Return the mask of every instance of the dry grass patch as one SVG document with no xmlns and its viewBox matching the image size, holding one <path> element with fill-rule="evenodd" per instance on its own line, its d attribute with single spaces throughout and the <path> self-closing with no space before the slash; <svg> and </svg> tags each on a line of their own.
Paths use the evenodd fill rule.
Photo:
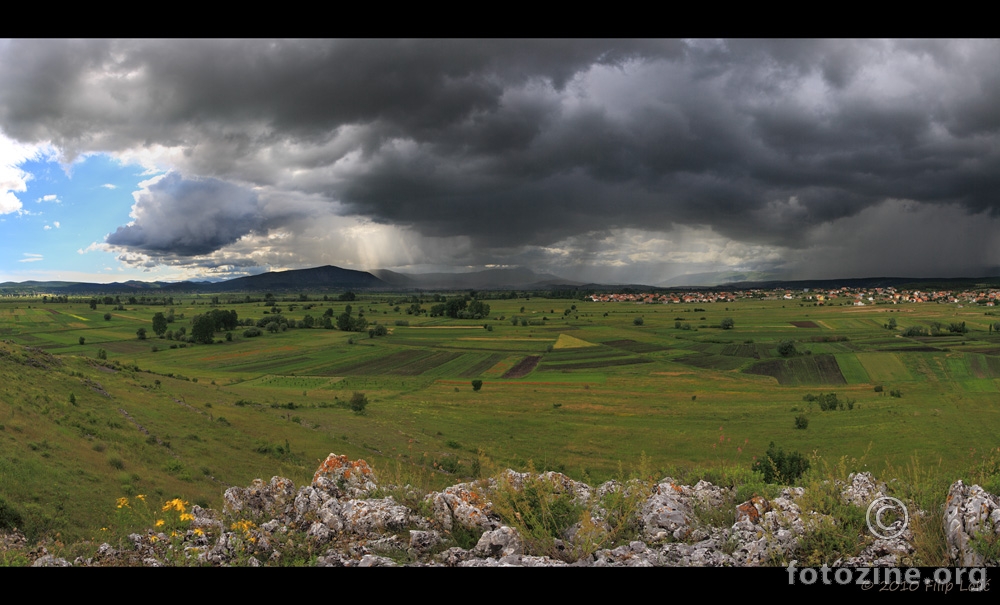
<svg viewBox="0 0 1000 605">
<path fill-rule="evenodd" d="M 564 334 L 560 334 L 553 347 L 555 349 L 565 349 L 589 347 L 597 346 L 596 344 Z"/>
</svg>

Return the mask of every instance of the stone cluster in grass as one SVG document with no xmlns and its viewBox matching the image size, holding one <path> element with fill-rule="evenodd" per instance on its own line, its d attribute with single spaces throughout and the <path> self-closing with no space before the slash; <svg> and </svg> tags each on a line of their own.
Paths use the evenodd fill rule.
<svg viewBox="0 0 1000 605">
<path fill-rule="evenodd" d="M 221 513 L 193 506 L 189 528 L 170 537 L 153 529 L 131 535 L 116 547 L 103 543 L 93 556 L 69 561 L 36 550 L 34 565 L 118 566 L 203 565 L 215 566 L 308 565 L 350 567 L 411 565 L 420 566 L 755 566 L 785 564 L 798 558 L 809 535 L 838 523 L 831 515 L 809 510 L 805 487 L 786 488 L 770 500 L 757 494 L 736 505 L 735 490 L 701 481 L 690 487 L 667 477 L 657 482 L 613 481 L 594 487 L 555 472 L 522 474 L 508 469 L 495 478 L 456 485 L 425 496 L 408 487 L 379 485 L 371 467 L 364 461 L 331 454 L 317 470 L 310 485 L 296 489 L 291 481 L 280 477 L 226 490 Z M 959 566 L 997 564 L 997 560 L 975 542 L 997 543 L 994 527 L 1000 529 L 1000 499 L 977 486 L 965 486 L 960 480 L 950 488 L 944 520 L 950 560 Z M 858 549 L 830 561 L 833 566 L 901 566 L 914 564 L 914 534 L 908 529 L 893 539 L 880 539 L 861 531 L 854 541 Z M 855 473 L 844 484 L 827 484 L 843 509 L 864 511 L 870 502 L 886 494 L 886 485 L 875 480 L 870 473 Z M 913 509 L 910 517 L 927 514 Z"/>
</svg>

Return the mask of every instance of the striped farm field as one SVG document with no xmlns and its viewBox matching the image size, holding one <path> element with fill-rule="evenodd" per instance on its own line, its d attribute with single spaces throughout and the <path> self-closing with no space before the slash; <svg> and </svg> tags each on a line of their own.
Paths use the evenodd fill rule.
<svg viewBox="0 0 1000 605">
<path fill-rule="evenodd" d="M 991 355 L 973 354 L 966 354 L 966 358 L 968 362 L 970 370 L 975 378 L 980 378 L 995 379 L 1000 378 L 1000 357 Z"/>
<path fill-rule="evenodd" d="M 848 384 L 859 384 L 870 383 L 871 379 L 864 367 L 858 359 L 856 355 L 852 353 L 840 353 L 835 355 L 839 367 L 844 378 Z"/>
<path fill-rule="evenodd" d="M 296 376 L 274 375 L 268 374 L 255 379 L 241 383 L 241 387 L 281 389 L 310 390 L 321 389 L 335 383 L 341 379 L 337 378 L 306 376 Z"/>
<path fill-rule="evenodd" d="M 303 369 L 310 366 L 315 362 L 314 358 L 307 356 L 295 356 L 293 357 L 285 357 L 253 363 L 242 364 L 229 367 L 228 369 L 234 371 L 248 373 L 259 373 L 263 372 L 280 374 L 287 373 Z"/>
<path fill-rule="evenodd" d="M 696 353 L 694 354 L 676 358 L 673 361 L 698 368 L 717 370 L 733 370 L 741 367 L 748 362 L 745 358 L 710 354 L 711 353 Z"/>
<path fill-rule="evenodd" d="M 404 349 L 387 353 L 383 350 L 370 351 L 361 359 L 352 359 L 342 363 L 324 367 L 318 374 L 335 376 L 348 375 L 369 375 L 385 373 L 408 364 L 419 359 L 429 356 L 430 352 L 418 349 Z"/>
<path fill-rule="evenodd" d="M 500 378 L 523 358 L 519 356 L 506 356 L 489 368 L 483 371 L 481 375 L 484 377 L 493 378 Z"/>
<path fill-rule="evenodd" d="M 456 375 L 462 378 L 474 378 L 481 375 L 484 375 L 486 371 L 498 364 L 504 357 L 502 354 L 492 354 L 479 358 L 471 365 Z M 472 355 L 466 357 L 473 359 Z"/>
<path fill-rule="evenodd" d="M 913 380 L 913 377 L 896 353 L 855 353 L 856 357 L 866 371 L 872 382 L 892 382 Z"/>
<path fill-rule="evenodd" d="M 527 356 L 518 362 L 509 370 L 503 374 L 502 378 L 511 379 L 521 378 L 531 373 L 536 367 L 540 359 L 540 356 Z"/>
<path fill-rule="evenodd" d="M 418 376 L 435 369 L 457 359 L 462 356 L 462 353 L 452 352 L 431 352 L 431 353 L 385 371 L 386 374 L 401 376 Z"/>
<path fill-rule="evenodd" d="M 649 363 L 653 360 L 641 357 L 629 357 L 625 358 L 616 358 L 581 362 L 559 363 L 548 363 L 539 365 L 538 371 L 563 371 L 587 369 L 608 368 L 630 365 Z"/>
<path fill-rule="evenodd" d="M 847 383 L 838 365 L 836 357 L 830 355 L 810 355 L 785 359 L 774 359 L 756 363 L 743 371 L 752 374 L 765 375 L 775 377 L 781 385 L 834 385 Z"/>
<path fill-rule="evenodd" d="M 577 361 L 582 361 L 605 358 L 624 357 L 630 356 L 630 353 L 601 345 L 596 345 L 592 347 L 568 350 L 554 351 L 545 355 L 545 362 L 555 363 Z"/>
<path fill-rule="evenodd" d="M 624 340 L 605 341 L 600 344 L 636 353 L 646 353 L 664 350 L 667 348 L 662 345 L 653 343 L 640 342 L 628 339 L 622 339 Z"/>
<path fill-rule="evenodd" d="M 739 357 L 756 358 L 761 358 L 761 352 L 756 344 L 751 343 L 749 344 L 733 344 L 727 345 L 722 349 L 721 354 L 724 355 Z"/>
</svg>

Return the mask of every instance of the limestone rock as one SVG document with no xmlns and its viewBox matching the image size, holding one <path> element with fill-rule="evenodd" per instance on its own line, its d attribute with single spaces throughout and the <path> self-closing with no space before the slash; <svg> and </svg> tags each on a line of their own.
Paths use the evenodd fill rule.
<svg viewBox="0 0 1000 605">
<path fill-rule="evenodd" d="M 346 455 L 338 455 L 331 453 L 321 464 L 314 474 L 312 484 L 314 488 L 325 490 L 339 498 L 338 492 L 349 498 L 365 498 L 377 488 L 374 473 L 365 460 L 350 461 Z"/>
<path fill-rule="evenodd" d="M 452 486 L 440 492 L 434 492 L 428 495 L 425 499 L 430 502 L 433 513 L 433 519 L 446 531 L 452 531 L 456 526 L 466 529 L 490 530 L 499 526 L 498 520 L 491 515 L 491 507 L 486 495 L 488 488 L 477 484 L 465 483 Z"/>
<path fill-rule="evenodd" d="M 231 487 L 224 494 L 224 513 L 229 514 L 240 514 L 244 516 L 259 518 L 271 518 L 287 516 L 293 509 L 296 494 L 294 485 L 289 479 L 274 476 L 268 484 L 259 479 L 255 479 L 249 488 Z"/>
<path fill-rule="evenodd" d="M 997 539 L 1000 534 L 1000 499 L 978 485 L 966 486 L 960 479 L 950 487 L 946 502 L 946 507 L 943 521 L 950 558 L 953 564 L 966 567 L 999 564 L 996 560 L 986 561 L 985 557 L 972 548 L 972 539 L 978 536 L 990 539 Z"/>
<path fill-rule="evenodd" d="M 482 557 L 502 558 L 508 556 L 525 554 L 522 541 L 516 530 L 506 526 L 502 526 L 494 530 L 488 531 L 483 534 L 475 547 L 472 551 L 474 555 Z"/>
</svg>

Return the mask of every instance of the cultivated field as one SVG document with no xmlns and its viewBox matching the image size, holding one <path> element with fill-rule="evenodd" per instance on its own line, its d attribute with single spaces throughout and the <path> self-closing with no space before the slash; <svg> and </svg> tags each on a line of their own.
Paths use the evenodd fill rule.
<svg viewBox="0 0 1000 605">
<path fill-rule="evenodd" d="M 40 299 L 0 299 L 0 494 L 40 529 L 84 534 L 106 523 L 117 497 L 145 493 L 219 506 L 223 488 L 278 474 L 307 483 L 318 461 L 332 451 L 367 460 L 388 477 L 437 487 L 503 467 L 554 469 L 594 483 L 635 468 L 643 455 L 658 476 L 697 469 L 747 467 L 772 443 L 832 461 L 845 457 L 880 474 L 917 465 L 954 480 L 1000 445 L 1000 337 L 988 329 L 995 319 L 986 307 L 946 305 L 815 306 L 794 301 L 750 300 L 727 304 L 649 305 L 532 298 L 490 300 L 490 319 L 464 320 L 407 314 L 413 295 L 364 295 L 350 303 L 323 300 L 323 293 L 275 299 L 281 316 L 294 321 L 340 315 L 347 306 L 389 329 L 387 336 L 298 327 L 246 338 L 242 326 L 209 345 L 155 337 L 153 314 L 175 312 L 169 330 L 192 332 L 192 318 L 215 309 L 236 311 L 239 320 L 277 318 L 270 303 L 182 296 L 169 305 L 89 304 L 89 298 L 53 303 Z M 904 339 L 904 328 L 965 321 L 968 333 Z M 834 392 L 854 408 L 825 412 L 806 396 Z M 359 391 L 370 401 L 363 415 L 352 412 L 348 402 Z M 780 342 L 793 341 L 796 352 L 782 356 Z M 807 429 L 795 428 L 796 416 L 808 418 Z M 899 323 L 894 331 L 883 327 L 891 316 Z M 719 327 L 724 318 L 734 319 L 732 330 Z"/>
</svg>

